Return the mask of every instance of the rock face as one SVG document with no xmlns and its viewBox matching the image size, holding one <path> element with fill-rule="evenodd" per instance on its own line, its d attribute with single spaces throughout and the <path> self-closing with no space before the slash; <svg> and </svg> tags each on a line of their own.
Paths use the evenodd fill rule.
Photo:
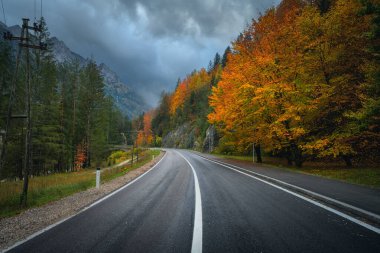
<svg viewBox="0 0 380 253">
<path fill-rule="evenodd" d="M 210 125 L 207 130 L 206 133 L 205 139 L 204 139 L 202 147 L 202 151 L 211 153 L 215 148 L 218 144 L 218 135 L 216 130 L 214 126 L 212 125 Z"/>
<path fill-rule="evenodd" d="M 191 149 L 196 148 L 195 133 L 195 129 L 189 124 L 191 123 L 185 123 L 174 130 L 170 132 L 163 138 L 162 142 L 162 146 L 165 147 L 178 148 Z"/>
<path fill-rule="evenodd" d="M 101 63 L 98 67 L 104 78 L 105 86 L 105 93 L 113 98 L 117 107 L 122 113 L 130 118 L 136 117 L 140 115 L 144 112 L 150 109 L 141 96 L 135 92 L 132 88 L 120 80 L 116 73 L 105 64 Z M 48 42 L 48 45 L 51 49 L 54 58 L 57 63 L 71 62 L 78 61 L 81 66 L 85 66 L 89 61 L 89 60 L 74 52 L 62 41 L 55 37 L 51 37 Z M 0 22 L 1 41 L 3 38 L 3 32 L 8 31 L 14 35 L 19 36 L 21 32 L 21 27 L 17 25 L 9 27 Z M 16 49 L 18 43 L 12 42 L 13 49 Z"/>
<path fill-rule="evenodd" d="M 206 135 L 204 139 L 200 136 L 196 137 L 196 128 L 189 123 L 185 123 L 174 130 L 170 132 L 163 138 L 162 143 L 163 147 L 173 148 L 177 148 L 192 149 L 207 152 L 212 152 L 215 148 L 218 143 L 218 135 L 214 126 L 209 126 L 206 132 Z"/>
<path fill-rule="evenodd" d="M 55 59 L 57 63 L 71 62 L 78 61 L 82 67 L 83 66 L 89 61 L 79 55 L 73 52 L 68 48 L 64 42 L 55 37 L 52 37 L 48 42 L 49 46 L 51 46 L 51 49 Z"/>
<path fill-rule="evenodd" d="M 133 89 L 122 82 L 114 71 L 112 71 L 106 64 L 102 63 L 99 66 L 100 71 L 103 76 L 106 85 L 105 90 L 106 94 L 112 97 L 116 105 L 121 111 L 125 116 L 126 114 L 129 118 L 133 118 L 140 115 L 144 112 L 148 111 L 150 109 L 144 101 L 141 96 L 136 93 Z"/>
</svg>

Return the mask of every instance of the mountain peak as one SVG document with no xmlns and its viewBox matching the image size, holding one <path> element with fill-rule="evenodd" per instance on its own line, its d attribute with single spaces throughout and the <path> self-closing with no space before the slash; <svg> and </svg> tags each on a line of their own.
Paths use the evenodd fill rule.
<svg viewBox="0 0 380 253">
<path fill-rule="evenodd" d="M 14 36 L 20 36 L 22 28 L 21 30 L 21 27 L 18 25 L 13 25 L 15 26 L 11 26 L 6 29 L 11 32 Z"/>
<path fill-rule="evenodd" d="M 7 27 L 4 23 L 0 21 L 0 28 L 3 29 L 7 29 Z"/>
<path fill-rule="evenodd" d="M 52 45 L 52 49 L 54 56 L 55 60 L 59 63 L 68 62 L 78 61 L 83 67 L 86 63 L 88 61 L 78 54 L 75 53 L 71 51 L 69 47 L 61 40 L 60 40 L 56 37 L 51 37 L 49 40 L 49 44 Z"/>
<path fill-rule="evenodd" d="M 143 99 L 132 89 L 127 85 L 121 81 L 117 74 L 108 66 L 104 63 L 100 63 L 98 67 L 103 78 L 105 83 L 105 90 L 106 94 L 114 99 L 115 103 L 118 108 L 122 113 L 130 118 L 136 117 L 150 108 L 143 102 Z M 75 61 L 79 61 L 81 66 L 85 66 L 89 60 L 74 52 L 61 40 L 56 37 L 49 38 L 49 43 L 52 47 L 52 51 L 55 59 L 57 63 L 70 62 Z"/>
</svg>

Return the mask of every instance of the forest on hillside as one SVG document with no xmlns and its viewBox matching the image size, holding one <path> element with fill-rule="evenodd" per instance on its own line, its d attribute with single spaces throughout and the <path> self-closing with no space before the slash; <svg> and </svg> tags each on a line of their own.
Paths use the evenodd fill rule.
<svg viewBox="0 0 380 253">
<path fill-rule="evenodd" d="M 31 175 L 45 174 L 55 171 L 71 171 L 83 167 L 95 166 L 108 156 L 111 145 L 125 143 L 146 146 L 178 147 L 229 154 L 250 154 L 254 143 L 258 161 L 261 162 L 261 153 L 271 156 L 284 158 L 291 164 L 302 166 L 303 162 L 312 159 L 341 159 L 349 166 L 355 163 L 379 161 L 380 139 L 380 42 L 380 0 L 283 0 L 278 6 L 271 8 L 250 23 L 221 55 L 217 53 L 206 68 L 195 70 L 179 80 L 173 92 L 163 92 L 158 107 L 131 121 L 121 114 L 112 99 L 105 94 L 103 77 L 94 61 L 89 61 L 84 67 L 77 62 L 56 63 L 50 51 L 31 50 L 32 122 L 32 136 Z M 15 45 L 1 39 L 0 44 L 0 97 L 0 131 L 5 126 L 12 80 L 17 80 L 13 114 L 25 113 L 25 58 L 21 57 L 19 74 L 15 77 Z M 24 158 L 25 124 L 24 119 L 12 119 L 0 177 L 21 177 Z M 44 23 L 44 31 L 39 35 L 45 42 L 50 35 Z"/>
<path fill-rule="evenodd" d="M 185 78 L 179 81 L 174 92 L 162 94 L 159 106 L 153 111 L 143 116 L 151 129 L 146 129 L 146 136 L 151 136 L 149 140 L 140 135 L 140 142 L 160 144 L 167 146 L 203 150 L 207 148 L 208 139 L 212 138 L 217 152 L 231 154 L 244 154 L 252 151 L 252 143 L 255 143 L 256 153 L 260 155 L 261 151 L 272 156 L 287 158 L 289 164 L 301 166 L 306 159 L 342 159 L 349 167 L 354 162 L 379 161 L 380 139 L 380 40 L 380 2 L 376 0 L 283 0 L 279 5 L 268 10 L 246 27 L 227 49 L 222 58 L 217 54 L 207 69 L 195 70 Z"/>
<path fill-rule="evenodd" d="M 113 99 L 105 95 L 103 78 L 97 65 L 92 59 L 86 65 L 82 65 L 78 62 L 66 62 L 59 65 L 54 59 L 48 43 L 46 51 L 30 49 L 31 117 L 31 142 L 30 175 L 45 175 L 53 172 L 74 171 L 84 167 L 95 166 L 110 154 L 109 147 L 124 141 L 120 133 L 131 130 L 131 122 L 116 108 Z M 4 40 L 0 40 L 0 70 L 1 76 L 0 85 L 0 130 L 4 131 L 7 121 L 10 94 L 15 81 L 15 89 L 13 102 L 12 115 L 24 115 L 27 107 L 26 103 L 26 75 L 27 71 L 26 50 L 22 50 L 17 75 L 15 73 L 17 44 Z M 23 163 L 25 159 L 25 134 L 26 128 L 25 119 L 12 117 L 10 123 L 3 155 L 4 161 L 0 174 L 0 178 L 23 178 Z M 35 41 L 49 41 L 49 33 L 45 22 L 42 17 L 41 22 L 43 28 L 41 33 L 31 38 Z"/>
</svg>

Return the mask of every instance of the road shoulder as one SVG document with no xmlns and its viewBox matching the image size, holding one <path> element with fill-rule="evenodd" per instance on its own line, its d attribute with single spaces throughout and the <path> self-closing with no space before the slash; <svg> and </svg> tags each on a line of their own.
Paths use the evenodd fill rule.
<svg viewBox="0 0 380 253">
<path fill-rule="evenodd" d="M 142 166 L 141 167 L 130 171 L 124 175 L 101 185 L 100 189 L 92 188 L 85 191 L 76 193 L 67 197 L 61 199 L 47 204 L 43 206 L 29 209 L 16 216 L 0 219 L 0 251 L 4 250 L 20 240 L 24 240 L 29 236 L 49 226 L 74 215 L 98 200 L 130 182 L 150 169 L 163 157 L 165 152 L 161 152 L 155 159 Z"/>
<path fill-rule="evenodd" d="M 263 179 L 287 188 L 295 192 L 301 193 L 310 198 L 317 199 L 325 203 L 333 206 L 355 215 L 365 220 L 372 220 L 365 213 L 356 211 L 355 208 L 363 210 L 379 216 L 380 214 L 380 189 L 378 189 L 352 184 L 326 178 L 294 172 L 273 166 L 269 166 L 250 162 L 230 159 L 226 159 L 211 155 L 195 152 L 197 154 L 212 160 L 229 164 L 242 168 L 252 173 L 255 173 L 255 176 L 259 176 Z M 355 207 L 354 209 L 348 207 L 339 203 L 340 202 Z M 376 218 L 372 222 L 378 223 L 380 219 Z"/>
</svg>

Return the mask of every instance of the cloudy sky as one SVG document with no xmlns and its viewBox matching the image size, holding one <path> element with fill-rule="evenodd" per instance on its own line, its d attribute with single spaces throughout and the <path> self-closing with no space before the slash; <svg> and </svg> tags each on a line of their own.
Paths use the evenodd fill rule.
<svg viewBox="0 0 380 253">
<path fill-rule="evenodd" d="M 280 0 L 44 0 L 42 14 L 46 19 L 51 35 L 57 37 L 62 40 L 74 51 L 85 57 L 92 57 L 99 63 L 104 62 L 114 70 L 124 82 L 136 88 L 144 97 L 150 105 L 156 105 L 161 90 L 172 91 L 178 78 L 182 78 L 195 69 L 207 66 L 209 61 L 214 58 L 216 52 L 223 54 L 224 50 L 236 37 L 252 19 L 269 7 L 276 5 Z M 7 25 L 21 24 L 21 17 L 28 17 L 32 19 L 40 16 L 40 0 L 3 0 Z M 4 22 L 3 14 L 0 20 Z"/>
</svg>

